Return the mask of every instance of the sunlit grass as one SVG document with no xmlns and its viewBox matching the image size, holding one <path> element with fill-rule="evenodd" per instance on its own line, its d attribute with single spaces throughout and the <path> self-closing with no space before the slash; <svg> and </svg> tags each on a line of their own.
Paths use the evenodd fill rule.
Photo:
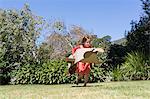
<svg viewBox="0 0 150 99">
<path fill-rule="evenodd" d="M 82 85 L 80 84 L 77 88 L 76 85 L 69 84 L 61 85 L 8 85 L 0 86 L 0 99 L 149 99 L 150 97 L 150 81 L 133 81 L 129 82 L 119 82 L 101 83 L 92 83 L 87 85 L 87 87 L 81 87 Z"/>
</svg>

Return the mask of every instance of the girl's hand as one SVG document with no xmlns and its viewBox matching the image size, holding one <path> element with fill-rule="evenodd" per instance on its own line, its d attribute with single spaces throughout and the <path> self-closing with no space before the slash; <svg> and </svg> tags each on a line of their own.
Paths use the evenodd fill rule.
<svg viewBox="0 0 150 99">
<path fill-rule="evenodd" d="M 104 50 L 101 48 L 96 48 L 92 51 L 95 52 L 102 52 L 103 54 Z"/>
</svg>

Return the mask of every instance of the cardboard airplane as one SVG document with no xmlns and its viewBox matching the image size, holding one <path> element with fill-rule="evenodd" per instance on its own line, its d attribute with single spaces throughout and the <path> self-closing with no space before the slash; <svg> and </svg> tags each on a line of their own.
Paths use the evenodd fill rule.
<svg viewBox="0 0 150 99">
<path fill-rule="evenodd" d="M 98 58 L 97 57 L 97 52 L 103 52 L 105 51 L 101 48 L 80 48 L 82 49 L 77 49 L 75 53 L 74 54 L 75 59 L 74 64 L 76 64 L 78 62 L 90 63 L 94 63 L 99 64 L 100 62 Z"/>
<path fill-rule="evenodd" d="M 75 55 L 70 55 L 68 58 L 68 66 L 69 72 L 70 74 L 74 74 L 76 69 L 76 63 L 80 62 L 89 63 L 93 63 L 97 64 L 101 63 L 97 57 L 97 52 L 103 52 L 105 51 L 101 48 L 80 48 L 82 49 L 77 49 L 75 53 L 73 54 Z"/>
<path fill-rule="evenodd" d="M 105 51 L 101 48 L 79 48 L 81 49 L 77 49 L 75 53 L 73 54 L 75 55 L 70 55 L 68 58 L 68 62 L 72 62 L 70 63 L 74 62 L 75 65 L 77 62 L 92 63 L 96 63 L 96 64 L 100 63 L 100 62 L 97 57 L 97 52 L 99 52 L 103 53 Z"/>
</svg>

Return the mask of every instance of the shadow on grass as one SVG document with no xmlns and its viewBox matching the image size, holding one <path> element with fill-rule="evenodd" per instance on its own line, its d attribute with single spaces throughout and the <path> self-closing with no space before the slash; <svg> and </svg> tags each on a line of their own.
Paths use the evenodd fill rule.
<svg viewBox="0 0 150 99">
<path fill-rule="evenodd" d="M 83 86 L 79 85 L 74 85 L 71 87 L 101 87 L 103 85 L 89 85 L 85 86 L 81 85 Z"/>
</svg>

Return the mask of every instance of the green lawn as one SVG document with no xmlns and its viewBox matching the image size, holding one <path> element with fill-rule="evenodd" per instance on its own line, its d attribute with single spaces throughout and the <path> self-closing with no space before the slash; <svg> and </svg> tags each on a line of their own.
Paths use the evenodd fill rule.
<svg viewBox="0 0 150 99">
<path fill-rule="evenodd" d="M 82 87 L 80 86 L 84 84 L 79 84 L 77 88 L 77 86 L 72 84 L 62 85 L 8 85 L 0 86 L 0 99 L 150 99 L 150 81 L 133 81 L 129 82 L 119 82 L 101 83 L 88 84 L 87 87 Z"/>
</svg>

